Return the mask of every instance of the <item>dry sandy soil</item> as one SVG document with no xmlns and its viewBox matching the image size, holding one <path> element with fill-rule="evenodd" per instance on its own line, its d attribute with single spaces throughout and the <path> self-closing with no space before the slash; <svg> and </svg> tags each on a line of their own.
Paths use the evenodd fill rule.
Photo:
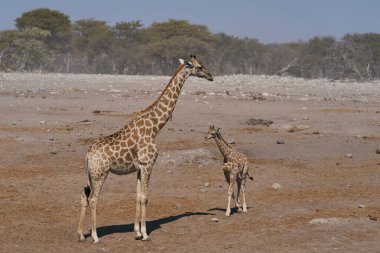
<svg viewBox="0 0 380 253">
<path fill-rule="evenodd" d="M 124 176 L 110 175 L 103 188 L 98 205 L 98 232 L 101 243 L 93 244 L 90 236 L 84 244 L 77 241 L 76 228 L 80 210 L 80 194 L 87 181 L 84 169 L 84 157 L 91 142 L 96 138 L 116 132 L 128 122 L 128 116 L 152 103 L 163 89 L 170 77 L 0 73 L 0 252 L 329 252 L 380 252 L 380 81 L 364 83 L 257 76 L 238 76 L 216 77 L 213 83 L 191 77 L 186 83 L 171 121 L 163 128 L 157 140 L 160 152 L 150 183 L 147 226 L 152 242 L 135 241 L 133 229 L 135 210 L 135 174 Z M 220 127 L 224 138 L 235 140 L 234 148 L 246 154 L 250 160 L 250 173 L 255 179 L 247 182 L 248 214 L 238 213 L 234 208 L 231 217 L 224 217 L 227 200 L 227 187 L 222 171 L 222 157 L 213 141 L 204 142 L 203 138 L 210 124 Z M 273 120 L 270 126 L 246 124 L 249 119 Z M 88 233 L 90 228 L 88 211 L 85 226 Z M 280 185 L 280 189 L 271 188 L 276 183 Z M 285 144 L 276 144 L 281 139 Z"/>
</svg>

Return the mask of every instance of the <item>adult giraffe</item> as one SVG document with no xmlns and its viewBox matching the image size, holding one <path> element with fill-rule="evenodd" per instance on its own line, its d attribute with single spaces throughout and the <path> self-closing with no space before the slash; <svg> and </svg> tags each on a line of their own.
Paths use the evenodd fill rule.
<svg viewBox="0 0 380 253">
<path fill-rule="evenodd" d="M 82 207 L 77 231 L 80 241 L 84 240 L 83 230 L 84 218 L 86 209 L 89 203 L 91 209 L 92 219 L 92 225 L 91 234 L 94 243 L 99 242 L 96 230 L 96 208 L 97 202 L 100 192 L 109 172 L 121 175 L 137 172 L 136 207 L 136 212 L 134 229 L 137 234 L 136 239 L 146 241 L 150 240 L 146 230 L 146 207 L 148 199 L 148 185 L 153 166 L 158 155 L 158 150 L 156 146 L 155 140 L 160 130 L 171 117 L 183 85 L 189 76 L 194 76 L 213 81 L 213 77 L 207 69 L 196 59 L 195 55 L 191 55 L 189 61 L 180 60 L 181 64 L 172 77 L 166 87 L 156 101 L 142 111 L 136 113 L 131 121 L 119 131 L 109 136 L 100 138 L 94 141 L 87 152 L 85 163 L 88 176 L 88 184 L 84 189 L 81 199 Z"/>
</svg>

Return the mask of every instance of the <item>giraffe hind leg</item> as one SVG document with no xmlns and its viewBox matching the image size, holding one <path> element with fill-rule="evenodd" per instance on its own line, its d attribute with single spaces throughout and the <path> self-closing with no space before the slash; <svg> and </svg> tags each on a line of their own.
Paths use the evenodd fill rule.
<svg viewBox="0 0 380 253">
<path fill-rule="evenodd" d="M 84 220 L 86 210 L 89 203 L 88 201 L 89 195 L 90 197 L 91 190 L 89 185 L 87 185 L 84 189 L 82 194 L 81 197 L 81 210 L 80 217 L 78 225 L 77 232 L 79 239 L 79 241 L 84 241 L 85 239 L 83 232 Z"/>
<path fill-rule="evenodd" d="M 235 206 L 237 207 L 237 211 L 240 211 L 238 212 L 242 211 L 242 208 L 240 202 L 240 198 L 241 186 L 241 182 L 239 182 L 241 181 L 237 182 L 237 195 L 235 201 Z"/>
<path fill-rule="evenodd" d="M 92 221 L 91 232 L 91 236 L 93 239 L 93 243 L 98 243 L 99 239 L 97 235 L 96 224 L 97 204 L 101 189 L 107 176 L 108 175 L 104 175 L 92 183 L 93 187 L 89 198 L 89 203 L 91 210 Z"/>
</svg>

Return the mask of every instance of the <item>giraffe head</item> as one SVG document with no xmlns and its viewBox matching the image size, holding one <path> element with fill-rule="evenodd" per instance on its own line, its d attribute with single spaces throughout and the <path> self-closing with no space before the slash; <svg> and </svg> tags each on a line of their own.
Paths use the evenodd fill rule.
<svg viewBox="0 0 380 253">
<path fill-rule="evenodd" d="M 205 137 L 204 138 L 205 141 L 210 140 L 208 139 L 217 138 L 215 137 L 221 138 L 219 137 L 220 135 L 220 131 L 219 133 L 220 128 L 216 128 L 212 125 L 213 126 L 210 126 L 208 131 Z"/>
<path fill-rule="evenodd" d="M 210 81 L 213 81 L 213 77 L 209 71 L 197 60 L 195 55 L 190 55 L 190 59 L 189 61 L 185 61 L 182 59 L 180 59 L 180 63 L 184 65 L 190 71 L 190 75 L 195 76 L 202 78 L 204 78 Z"/>
</svg>

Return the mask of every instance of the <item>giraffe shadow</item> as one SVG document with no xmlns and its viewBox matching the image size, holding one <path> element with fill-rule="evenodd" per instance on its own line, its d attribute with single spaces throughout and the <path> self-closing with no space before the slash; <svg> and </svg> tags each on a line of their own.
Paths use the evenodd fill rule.
<svg viewBox="0 0 380 253">
<path fill-rule="evenodd" d="M 218 211 L 226 213 L 224 212 L 226 212 L 226 208 L 214 207 L 216 208 L 212 208 L 207 211 Z M 236 207 L 232 207 L 231 210 L 231 214 L 240 213 L 242 212 L 237 210 L 239 209 Z M 249 209 L 249 208 L 250 207 L 246 208 Z"/>
<path fill-rule="evenodd" d="M 173 222 L 179 219 L 186 217 L 194 216 L 215 215 L 211 213 L 199 212 L 187 212 L 179 215 L 171 216 L 159 219 L 150 221 L 147 221 L 147 229 L 150 233 L 156 230 L 161 228 L 161 225 Z M 120 233 L 125 233 L 134 232 L 134 223 L 130 223 L 132 224 L 126 224 L 114 225 L 99 227 L 97 229 L 98 238 L 113 234 Z M 85 236 L 90 236 L 90 234 L 89 234 Z"/>
</svg>

